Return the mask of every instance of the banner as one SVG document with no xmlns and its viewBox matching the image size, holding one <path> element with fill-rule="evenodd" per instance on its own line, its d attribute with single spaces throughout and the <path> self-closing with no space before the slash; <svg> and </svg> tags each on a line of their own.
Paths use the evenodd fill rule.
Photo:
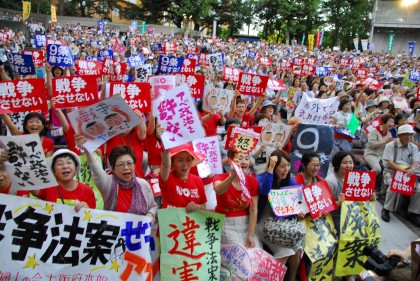
<svg viewBox="0 0 420 281">
<path fill-rule="evenodd" d="M 151 97 L 150 93 L 151 91 L 151 87 L 149 83 L 143 82 L 134 82 L 129 83 L 117 82 L 111 82 L 110 85 L 110 96 L 120 95 L 130 107 L 133 110 L 138 110 L 143 113 L 150 112 L 151 108 Z"/>
<path fill-rule="evenodd" d="M 11 182 L 11 190 L 37 190 L 50 187 L 57 186 L 58 184 L 46 160 L 40 137 L 38 134 L 26 134 L 28 135 L 10 136 L 0 136 L 1 147 L 7 148 L 9 155 L 8 161 L 4 162 L 7 171 Z"/>
<path fill-rule="evenodd" d="M 35 34 L 34 38 L 35 46 L 35 47 L 41 49 L 39 48 L 44 48 L 46 45 L 46 35 L 42 34 Z"/>
<path fill-rule="evenodd" d="M 73 66 L 74 62 L 73 59 L 72 54 L 69 47 L 64 45 L 52 44 L 48 44 L 47 49 L 47 62 L 52 66 L 56 66 L 69 67 Z"/>
<path fill-rule="evenodd" d="M 140 33 L 143 34 L 146 32 L 146 21 L 142 21 Z"/>
<path fill-rule="evenodd" d="M 376 176 L 376 172 L 374 171 L 349 170 L 348 170 L 347 170 L 345 175 L 343 188 L 341 192 L 345 194 L 346 201 L 370 201 L 371 197 L 375 190 Z"/>
<path fill-rule="evenodd" d="M 321 33 L 320 45 L 322 46 L 323 42 L 325 29 L 323 27 Z"/>
<path fill-rule="evenodd" d="M 306 152 L 316 152 L 320 158 L 321 168 L 319 174 L 323 179 L 327 176 L 329 164 L 333 147 L 334 137 L 332 128 L 326 125 L 304 124 L 299 124 L 297 129 L 295 138 L 293 140 L 292 150 L 290 154 L 291 160 L 291 174 L 293 178 L 297 175 L 301 162 L 302 155 Z"/>
<path fill-rule="evenodd" d="M 303 93 L 301 101 L 298 105 L 295 112 L 295 116 L 299 117 L 303 123 L 314 124 L 331 124 L 332 115 L 338 110 L 339 101 L 338 97 L 336 97 L 325 99 L 321 99 L 308 97 L 307 93 Z"/>
<path fill-rule="evenodd" d="M 319 47 L 320 45 L 321 38 L 321 34 L 319 30 L 317 30 L 316 33 L 316 47 Z"/>
<path fill-rule="evenodd" d="M 302 35 L 302 39 L 301 44 L 303 47 L 305 40 L 306 34 L 305 33 Z"/>
<path fill-rule="evenodd" d="M 223 225 L 224 215 L 198 210 L 186 214 L 185 208 L 159 209 L 159 226 L 161 242 L 160 271 L 162 280 L 180 281 L 188 279 L 189 280 L 219 280 L 220 276 L 220 266 L 221 260 L 220 249 L 221 233 Z"/>
<path fill-rule="evenodd" d="M 408 42 L 409 46 L 409 51 L 410 57 L 412 57 L 414 53 L 415 45 L 416 41 L 410 41 Z"/>
<path fill-rule="evenodd" d="M 96 79 L 96 76 L 88 75 L 84 76 L 72 76 L 66 77 L 52 78 L 52 94 L 56 99 L 56 103 L 55 108 L 61 108 L 82 107 L 91 105 L 99 101 L 98 91 L 98 87 Z"/>
<path fill-rule="evenodd" d="M 249 280 L 257 281 L 261 280 L 270 281 L 282 281 L 285 276 L 287 268 L 280 262 L 262 249 L 254 248 L 246 248 L 242 246 L 234 244 L 223 244 L 221 247 L 220 257 L 221 255 L 221 268 L 220 281 Z"/>
<path fill-rule="evenodd" d="M 226 113 L 230 110 L 232 101 L 233 101 L 234 97 L 234 92 L 233 90 L 229 90 L 218 88 L 213 88 L 209 83 L 205 88 L 203 98 L 203 103 L 202 108 L 208 110 L 216 109 L 219 113 L 222 109 Z"/>
<path fill-rule="evenodd" d="M 361 39 L 362 50 L 365 51 L 368 49 L 368 39 Z"/>
<path fill-rule="evenodd" d="M 89 152 L 92 152 L 108 140 L 115 136 L 128 130 L 136 126 L 140 123 L 140 119 L 131 109 L 120 96 L 117 95 L 82 109 L 68 113 L 68 117 L 76 133 L 85 136 L 87 141 L 84 145 Z"/>
<path fill-rule="evenodd" d="M 16 112 L 35 111 L 37 110 L 48 111 L 48 106 L 46 93 L 46 89 L 44 85 L 44 78 L 39 78 L 37 79 L 13 80 L 9 80 L 4 82 L 0 82 L 0 87 L 1 91 L 0 96 L 0 114 L 6 114 Z"/>
<path fill-rule="evenodd" d="M 184 73 L 180 72 L 175 74 L 176 80 L 176 86 L 179 86 L 185 83 L 187 83 L 189 89 L 192 97 L 201 99 L 203 96 L 204 89 L 205 83 L 205 76 L 201 75 L 198 75 L 190 73 Z"/>
<path fill-rule="evenodd" d="M 415 174 L 409 176 L 408 177 L 407 172 L 399 170 L 395 170 L 391 180 L 390 191 L 410 196 L 414 196 L 415 185 L 417 181 L 417 178 Z"/>
<path fill-rule="evenodd" d="M 93 61 L 81 60 L 77 60 L 76 63 L 76 68 L 78 75 L 93 75 L 98 76 L 102 75 L 102 65 L 103 65 L 102 61 Z"/>
<path fill-rule="evenodd" d="M 395 34 L 389 34 L 388 43 L 388 52 L 392 52 L 393 45 Z"/>
<path fill-rule="evenodd" d="M 359 50 L 359 38 L 354 38 L 353 41 L 356 52 L 357 51 Z"/>
<path fill-rule="evenodd" d="M 308 47 L 309 51 L 313 51 L 314 45 L 314 34 L 308 34 Z"/>
<path fill-rule="evenodd" d="M 375 203 L 370 201 L 366 202 L 350 202 L 346 201 L 342 203 L 341 209 L 339 242 L 337 254 L 336 271 L 336 276 L 344 276 L 358 274 L 366 269 L 362 266 L 368 257 L 363 255 L 363 249 L 368 246 L 373 245 L 379 249 L 381 236 L 380 231 L 380 222 L 376 212 Z"/>
<path fill-rule="evenodd" d="M 150 237 L 151 221 L 150 217 L 121 213 L 117 213 L 90 209 L 83 209 L 76 213 L 73 207 L 44 201 L 0 194 L 1 203 L 0 208 L 9 218 L 2 223 L 2 239 L 0 243 L 4 258 L 2 262 L 3 273 L 10 276 L 15 280 L 85 280 L 125 280 L 130 281 L 137 280 L 151 280 L 152 268 L 150 253 L 150 249 L 156 247 L 154 239 Z"/>
<path fill-rule="evenodd" d="M 222 80 L 228 82 L 238 83 L 240 74 L 243 72 L 242 70 L 235 68 L 224 66 L 223 74 L 222 76 Z"/>
<path fill-rule="evenodd" d="M 302 213 L 306 214 L 310 212 L 305 202 L 302 190 L 302 186 L 290 186 L 288 187 L 283 187 L 277 190 L 272 189 L 268 195 L 268 199 L 275 216 L 279 218 L 285 217 Z"/>
<path fill-rule="evenodd" d="M 158 66 L 158 73 L 161 74 L 171 74 L 175 72 L 180 72 L 183 62 L 184 58 L 178 58 L 174 56 L 159 55 Z"/>
<path fill-rule="evenodd" d="M 22 20 L 24 23 L 28 19 L 31 12 L 31 2 L 29 1 L 22 1 L 23 8 L 22 9 Z"/>
<path fill-rule="evenodd" d="M 7 55 L 8 60 L 14 72 L 21 75 L 28 75 L 35 74 L 35 67 L 32 59 L 32 55 L 30 55 L 15 53 L 8 52 Z"/>
<path fill-rule="evenodd" d="M 198 164 L 197 168 L 200 178 L 206 178 L 211 174 L 215 175 L 222 174 L 223 172 L 222 162 L 220 148 L 218 138 L 218 136 L 209 137 L 193 140 L 192 144 L 194 148 L 194 151 L 202 154 L 206 156 L 204 162 Z"/>
<path fill-rule="evenodd" d="M 337 207 L 334 197 L 327 183 L 324 179 L 323 181 L 317 182 L 308 186 L 306 186 L 302 189 L 304 194 L 305 200 L 306 202 L 312 217 L 315 220 L 324 213 L 328 213 L 338 208 Z"/>
<path fill-rule="evenodd" d="M 56 11 L 56 7 L 53 5 L 51 5 L 51 22 L 57 22 Z"/>
<path fill-rule="evenodd" d="M 34 66 L 41 67 L 39 66 L 43 66 L 44 62 L 44 51 L 42 50 L 24 50 L 23 49 L 22 54 L 27 55 L 31 55 Z"/>
<path fill-rule="evenodd" d="M 143 65 L 140 65 L 135 68 L 135 81 L 138 82 L 147 82 L 149 77 L 153 75 L 153 68 L 152 64 L 147 64 Z"/>
<path fill-rule="evenodd" d="M 196 110 L 194 110 L 194 104 L 189 90 L 187 84 L 182 84 L 182 85 L 166 92 L 158 99 L 154 101 L 154 108 L 157 108 L 157 121 L 165 130 L 161 137 L 165 149 L 169 149 L 205 136 L 204 130 L 202 126 Z"/>
<path fill-rule="evenodd" d="M 268 81 L 268 76 L 263 76 L 255 74 L 243 73 L 244 72 L 240 73 L 237 89 L 240 93 L 245 95 L 262 96 L 266 89 Z"/>
</svg>

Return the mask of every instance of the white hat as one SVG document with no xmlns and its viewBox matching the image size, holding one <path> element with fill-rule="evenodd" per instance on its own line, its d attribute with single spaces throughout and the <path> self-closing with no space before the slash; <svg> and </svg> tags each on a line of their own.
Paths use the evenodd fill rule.
<svg viewBox="0 0 420 281">
<path fill-rule="evenodd" d="M 52 171 L 53 169 L 53 164 L 55 159 L 60 156 L 64 154 L 68 154 L 72 156 L 76 162 L 76 168 L 79 169 L 80 169 L 81 163 L 79 158 L 77 154 L 74 152 L 68 149 L 60 149 L 55 152 L 54 153 L 49 160 L 49 164 L 51 168 Z"/>
<path fill-rule="evenodd" d="M 412 126 L 408 124 L 404 125 L 402 125 L 398 127 L 398 130 L 397 135 L 404 134 L 414 134 L 414 131 Z"/>
<path fill-rule="evenodd" d="M 378 105 L 382 102 L 386 102 L 390 103 L 390 101 L 387 97 L 383 96 L 382 96 L 379 98 Z"/>
</svg>

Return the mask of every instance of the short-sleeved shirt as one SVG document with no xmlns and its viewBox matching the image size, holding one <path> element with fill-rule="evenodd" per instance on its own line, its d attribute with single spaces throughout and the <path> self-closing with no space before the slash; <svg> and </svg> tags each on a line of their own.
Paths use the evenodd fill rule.
<svg viewBox="0 0 420 281">
<path fill-rule="evenodd" d="M 60 188 L 60 191 L 65 204 L 67 205 L 74 206 L 75 199 L 82 202 L 86 202 L 90 208 L 95 209 L 96 207 L 96 200 L 93 191 L 91 187 L 79 181 L 77 186 L 73 191 L 69 191 L 61 187 L 54 187 L 43 189 L 40 190 L 38 197 L 43 200 L 56 203 L 62 203 L 60 195 L 57 188 Z"/>
<path fill-rule="evenodd" d="M 44 153 L 45 154 L 47 154 L 49 152 L 53 152 L 54 150 L 54 142 L 50 139 L 47 137 L 42 137 L 42 145 Z"/>
<path fill-rule="evenodd" d="M 345 113 L 341 110 L 334 113 L 332 117 L 336 119 L 336 124 L 343 126 L 346 128 L 350 122 L 352 116 L 351 112 Z"/>
<path fill-rule="evenodd" d="M 26 190 L 18 190 L 17 192 L 16 190 L 16 195 L 22 197 L 30 197 L 30 192 Z M 9 194 L 11 186 L 9 186 L 9 187 L 3 190 L 0 190 L 0 194 Z"/>
<path fill-rule="evenodd" d="M 205 129 L 206 135 L 207 136 L 216 136 L 217 134 L 217 127 L 221 118 L 222 117 L 218 114 L 215 114 L 211 116 L 208 121 L 204 122 L 203 121 L 201 122 L 204 129 Z M 201 118 L 207 114 L 200 113 L 200 118 Z"/>
<path fill-rule="evenodd" d="M 417 146 L 413 143 L 409 142 L 405 148 L 402 145 L 399 139 L 397 141 L 396 139 L 397 145 L 397 154 L 396 161 L 394 161 L 394 145 L 395 141 L 388 143 L 385 147 L 382 159 L 384 160 L 385 167 L 387 167 L 387 161 L 391 160 L 392 161 L 399 165 L 403 165 L 410 166 L 413 162 L 417 162 L 419 161 L 418 150 Z"/>
<path fill-rule="evenodd" d="M 216 195 L 217 203 L 215 210 L 218 213 L 224 214 L 228 217 L 248 216 L 250 204 L 244 195 L 242 190 L 238 190 L 231 184 L 225 193 L 221 195 Z M 246 186 L 251 196 L 258 196 L 258 182 L 256 178 L 252 176 L 246 175 Z M 229 173 L 224 173 L 226 174 L 219 175 L 214 178 L 214 182 L 219 181 L 223 181 L 229 177 Z"/>
<path fill-rule="evenodd" d="M 186 181 L 183 180 L 177 177 L 171 172 L 166 182 L 163 182 L 159 176 L 159 184 L 161 189 L 162 199 L 162 208 L 182 208 L 187 206 L 191 202 L 198 204 L 203 204 L 207 202 L 204 185 L 200 177 L 195 175 L 190 172 Z"/>
</svg>

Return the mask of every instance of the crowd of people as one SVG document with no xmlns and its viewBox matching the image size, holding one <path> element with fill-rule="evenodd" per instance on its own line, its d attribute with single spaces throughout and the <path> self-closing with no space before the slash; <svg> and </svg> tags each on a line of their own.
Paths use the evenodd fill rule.
<svg viewBox="0 0 420 281">
<path fill-rule="evenodd" d="M 76 131 L 67 120 L 66 115 L 69 111 L 54 108 L 55 100 L 51 96 L 51 77 L 77 75 L 73 69 L 45 64 L 46 74 L 45 78 L 51 104 L 50 112 L 31 112 L 24 117 L 22 132 L 7 114 L 1 117 L 12 135 L 37 133 L 41 136 L 43 148 L 59 186 L 30 193 L 43 200 L 74 205 L 77 210 L 96 207 L 94 194 L 89 186 L 74 179 L 80 167 L 79 155 L 85 154 L 92 172 L 92 177 L 102 196 L 105 210 L 130 213 L 152 217 L 153 222 L 158 221 L 158 208 L 186 208 L 187 213 L 199 210 L 213 211 L 226 215 L 221 242 L 267 249 L 277 259 L 288 266 L 287 280 L 297 280 L 305 241 L 286 246 L 266 234 L 268 225 L 278 220 L 299 220 L 309 214 L 300 214 L 286 218 L 275 218 L 267 198 L 270 191 L 299 184 L 305 186 L 325 180 L 318 175 L 321 167 L 320 157 L 316 150 L 303 154 L 298 175 L 292 178 L 290 153 L 292 149 L 294 134 L 302 120 L 296 116 L 294 111 L 304 95 L 321 99 L 338 97 L 340 101 L 329 125 L 335 129 L 347 129 L 353 113 L 361 123 L 357 133 L 359 141 L 335 131 L 329 174 L 325 178 L 339 207 L 346 200 L 342 191 L 345 172 L 363 166 L 363 161 L 353 154 L 353 147 L 364 150 L 365 166 L 377 173 L 377 195 L 385 201 L 381 216 L 383 222 L 390 222 L 390 213 L 403 209 L 403 201 L 410 200 L 405 216 L 420 228 L 420 189 L 416 186 L 415 194 L 409 198 L 389 190 L 392 173 L 397 170 L 420 176 L 419 157 L 420 135 L 420 102 L 416 94 L 418 80 L 412 88 L 401 84 L 411 73 L 420 71 L 420 60 L 412 57 L 407 53 L 390 53 L 352 50 L 334 51 L 328 47 L 317 47 L 310 51 L 306 46 L 229 41 L 186 37 L 170 34 L 142 34 L 113 29 L 57 23 L 45 29 L 46 37 L 77 47 L 76 58 L 97 57 L 100 50 L 110 48 L 117 42 L 127 46 L 127 53 L 113 56 L 115 61 L 125 61 L 127 57 L 137 54 L 144 54 L 148 63 L 154 64 L 154 75 L 160 74 L 157 70 L 159 52 L 151 50 L 150 44 L 174 43 L 178 47 L 170 55 L 186 56 L 189 46 L 197 47 L 200 53 L 224 53 L 224 65 L 240 69 L 244 72 L 268 76 L 273 80 L 281 80 L 288 90 L 280 91 L 268 89 L 260 98 L 249 98 L 241 96 L 234 83 L 221 81 L 222 73 L 204 65 L 196 66 L 196 73 L 205 76 L 206 85 L 234 90 L 235 94 L 229 112 L 202 109 L 198 100 L 197 110 L 207 136 L 220 136 L 224 173 L 203 179 L 198 176 L 196 166 L 204 159 L 194 151 L 190 143 L 166 150 L 162 145 L 164 127 L 157 123 L 152 114 L 137 112 L 141 120 L 138 126 L 112 138 L 96 151 L 104 160 L 102 166 L 84 147 L 87 138 Z M 223 148 L 224 137 L 230 125 L 250 128 L 259 125 L 261 120 L 273 125 L 283 122 L 293 126 L 290 136 L 284 147 L 269 148 L 261 144 L 249 154 Z M 284 70 L 282 64 L 297 59 L 312 59 L 315 66 L 329 68 L 335 77 L 345 83 L 339 88 L 334 83 L 326 84 L 322 75 L 305 76 L 294 73 L 293 69 Z M 357 75 L 356 63 L 370 70 L 368 77 L 377 79 L 383 85 L 376 89 L 368 88 Z M 5 60 L 5 65 L 0 66 L 1 81 L 30 78 L 13 73 Z M 0 171 L 0 193 L 10 193 L 10 181 L 3 164 Z M 158 178 L 162 196 L 162 204 L 157 204 L 149 183 L 149 178 Z M 245 200 L 235 165 L 239 165 L 246 177 L 246 185 L 252 201 Z M 18 52 L 26 47 L 11 38 L 2 44 L 6 52 Z M 205 185 L 213 183 L 216 202 L 208 202 Z M 393 103 L 393 97 L 401 97 L 407 102 L 408 108 L 401 109 Z M 382 125 L 367 133 L 364 129 L 379 116 Z M 340 229 L 340 208 L 332 213 L 336 230 Z M 51 134 L 51 126 L 62 128 L 61 135 Z M 103 90 L 109 78 L 104 75 L 98 85 Z M 270 65 L 261 65 L 259 57 L 270 58 Z M 27 46 L 36 47 L 32 38 L 26 38 Z M 262 169 L 257 168 L 256 158 L 264 164 Z M 3 150 L 1 158 L 7 162 L 7 151 Z M 343 59 L 352 61 L 348 66 L 339 62 Z M 18 191 L 17 195 L 28 196 L 29 192 Z M 55 149 L 64 143 L 67 149 Z M 354 276 L 345 276 L 345 280 L 354 280 Z M 215 205 L 215 209 L 208 209 L 208 205 Z M 389 97 L 383 94 L 391 90 Z M 187 191 L 179 193 L 179 189 Z"/>
</svg>

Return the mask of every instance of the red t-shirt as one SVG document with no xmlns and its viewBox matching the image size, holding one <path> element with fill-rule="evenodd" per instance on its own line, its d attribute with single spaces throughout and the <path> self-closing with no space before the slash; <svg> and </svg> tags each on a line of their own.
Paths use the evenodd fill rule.
<svg viewBox="0 0 420 281">
<path fill-rule="evenodd" d="M 206 136 L 216 136 L 217 134 L 217 127 L 221 118 L 222 117 L 218 114 L 213 114 L 215 115 L 211 116 L 207 122 L 201 122 L 202 125 L 205 130 L 206 134 Z M 199 115 L 200 119 L 207 114 L 199 113 Z"/>
<path fill-rule="evenodd" d="M 161 189 L 162 197 L 162 208 L 182 208 L 187 206 L 189 202 L 193 202 L 197 204 L 203 204 L 207 202 L 204 186 L 200 177 L 194 175 L 189 172 L 188 178 L 185 183 L 171 172 L 165 184 L 159 176 L 159 184 Z"/>
<path fill-rule="evenodd" d="M 64 201 L 66 205 L 74 206 L 74 200 L 78 200 L 82 202 L 86 202 L 90 208 L 95 209 L 96 207 L 96 201 L 94 193 L 91 187 L 79 181 L 77 187 L 73 191 L 69 191 L 61 187 L 60 188 L 61 193 Z M 57 187 L 57 186 L 49 188 L 41 189 L 39 193 L 38 198 L 46 201 L 57 203 L 62 203 Z"/>
<path fill-rule="evenodd" d="M 216 195 L 217 203 L 215 210 L 218 213 L 224 214 L 228 217 L 248 216 L 250 204 L 247 200 L 243 194 L 242 190 L 238 190 L 231 184 L 225 193 L 221 195 Z M 258 196 L 258 182 L 256 178 L 252 176 L 246 175 L 246 185 L 249 191 L 251 196 Z M 229 173 L 225 173 L 217 176 L 214 178 L 214 182 L 219 181 L 224 181 L 229 175 Z"/>
<path fill-rule="evenodd" d="M 132 193 L 133 189 L 124 189 L 120 187 L 118 187 L 118 196 L 116 204 L 115 209 L 114 211 L 118 212 L 127 213 L 130 207 L 132 200 Z"/>
<path fill-rule="evenodd" d="M 249 112 L 245 112 L 242 117 L 241 120 L 241 127 L 246 128 L 250 128 L 251 126 L 251 122 L 253 118 L 253 117 Z M 236 116 L 234 116 L 234 118 L 239 118 Z"/>
<path fill-rule="evenodd" d="M 144 142 L 146 150 L 147 150 L 148 154 L 148 162 L 150 166 L 161 166 L 162 156 L 161 157 L 162 151 L 162 146 L 157 139 L 155 135 L 156 134 L 152 134 L 147 136 Z"/>
<path fill-rule="evenodd" d="M 18 190 L 16 193 L 17 196 L 26 197 L 30 197 L 30 192 L 26 190 Z M 9 194 L 11 186 L 9 186 L 9 187 L 3 190 L 0 190 L 0 193 L 3 194 Z"/>
<path fill-rule="evenodd" d="M 126 145 L 132 148 L 134 152 L 136 159 L 136 169 L 135 167 L 136 176 L 140 178 L 144 178 L 144 173 L 142 168 L 142 164 L 144 147 L 143 141 L 139 139 L 137 131 L 138 129 L 136 128 L 130 132 L 127 136 L 123 137 L 121 135 L 117 135 L 111 139 L 106 142 L 106 147 L 105 154 L 108 159 L 113 148 L 117 146 L 121 146 Z"/>
<path fill-rule="evenodd" d="M 45 156 L 48 152 L 54 152 L 54 142 L 50 139 L 46 137 L 42 137 L 42 145 Z"/>
</svg>

